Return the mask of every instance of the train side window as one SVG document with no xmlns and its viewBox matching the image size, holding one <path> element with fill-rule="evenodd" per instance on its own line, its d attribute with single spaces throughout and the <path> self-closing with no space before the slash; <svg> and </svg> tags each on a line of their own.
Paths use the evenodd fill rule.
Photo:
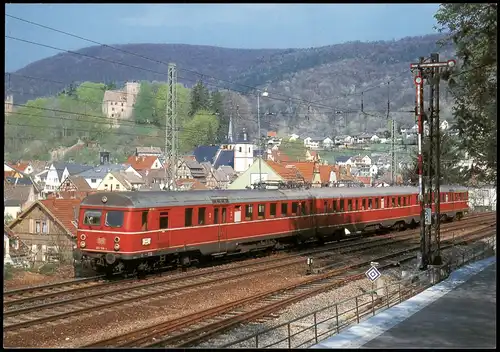
<svg viewBox="0 0 500 352">
<path fill-rule="evenodd" d="M 263 204 L 258 204 L 258 219 L 263 219 L 265 215 L 265 205 Z"/>
<path fill-rule="evenodd" d="M 344 201 L 345 201 L 344 199 L 340 199 L 340 212 L 344 212 Z"/>
<path fill-rule="evenodd" d="M 241 222 L 241 207 L 242 206 L 239 205 L 235 206 L 234 217 L 234 222 L 237 223 Z"/>
<path fill-rule="evenodd" d="M 370 197 L 370 199 L 368 199 L 368 209 L 371 210 L 372 209 L 372 205 L 373 201 Z"/>
<path fill-rule="evenodd" d="M 363 198 L 362 201 L 362 210 L 365 210 L 367 207 L 367 203 L 366 205 L 367 201 L 366 198 Z"/>
<path fill-rule="evenodd" d="M 148 229 L 147 219 L 148 217 L 148 212 L 146 211 L 147 212 L 142 212 L 142 217 L 141 228 L 143 231 L 147 231 Z"/>
<path fill-rule="evenodd" d="M 222 208 L 222 223 L 226 223 L 227 219 L 226 221 L 226 217 L 227 209 L 226 208 Z"/>
<path fill-rule="evenodd" d="M 270 217 L 274 218 L 276 215 L 277 208 L 277 204 L 275 203 L 271 203 L 270 206 Z"/>
<path fill-rule="evenodd" d="M 324 208 L 323 212 L 326 213 L 328 213 L 328 201 L 324 201 Z"/>
<path fill-rule="evenodd" d="M 298 202 L 292 202 L 292 215 L 297 215 L 298 211 Z"/>
<path fill-rule="evenodd" d="M 219 222 L 219 208 L 215 208 L 214 211 L 214 224 L 218 224 Z"/>
<path fill-rule="evenodd" d="M 204 207 L 198 209 L 198 224 L 201 225 L 205 224 L 205 216 L 206 208 Z"/>
<path fill-rule="evenodd" d="M 402 204 L 400 205 L 405 206 L 406 206 L 406 196 L 405 196 L 403 197 L 402 198 Z"/>
<path fill-rule="evenodd" d="M 307 213 L 306 202 L 301 202 L 301 215 L 307 215 Z"/>
<path fill-rule="evenodd" d="M 247 204 L 245 208 L 245 220 L 252 220 L 253 218 L 253 205 L 251 204 Z"/>
<path fill-rule="evenodd" d="M 352 211 L 352 200 L 350 199 L 348 200 L 347 209 L 348 211 Z"/>
<path fill-rule="evenodd" d="M 380 199 L 379 198 L 375 198 L 375 205 L 374 209 L 378 209 L 380 208 L 379 201 L 380 203 Z"/>
<path fill-rule="evenodd" d="M 288 215 L 288 204 L 286 203 L 281 203 L 281 215 L 285 217 Z"/>
<path fill-rule="evenodd" d="M 336 208 L 337 200 L 334 199 L 332 204 L 333 208 L 332 206 L 332 210 L 334 213 L 338 210 Z"/>
<path fill-rule="evenodd" d="M 192 226 L 193 208 L 186 208 L 185 211 L 185 227 L 187 227 Z"/>
<path fill-rule="evenodd" d="M 396 198 L 394 197 L 392 197 L 391 201 L 391 205 L 392 207 L 396 207 Z"/>
<path fill-rule="evenodd" d="M 159 228 L 162 229 L 167 229 L 168 227 L 168 212 L 162 212 L 161 214 L 160 212 L 159 224 Z"/>
<path fill-rule="evenodd" d="M 401 197 L 398 197 L 397 200 L 397 206 L 400 207 L 402 206 L 402 202 Z"/>
</svg>

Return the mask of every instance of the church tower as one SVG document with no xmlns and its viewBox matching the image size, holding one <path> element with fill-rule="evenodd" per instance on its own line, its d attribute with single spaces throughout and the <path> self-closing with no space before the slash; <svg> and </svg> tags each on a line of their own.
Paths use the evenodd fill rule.
<svg viewBox="0 0 500 352">
<path fill-rule="evenodd" d="M 243 129 L 239 136 L 234 145 L 234 168 L 235 172 L 240 173 L 245 171 L 252 165 L 254 161 L 253 150 L 253 145 L 249 141 L 248 135 L 245 129 Z"/>
</svg>

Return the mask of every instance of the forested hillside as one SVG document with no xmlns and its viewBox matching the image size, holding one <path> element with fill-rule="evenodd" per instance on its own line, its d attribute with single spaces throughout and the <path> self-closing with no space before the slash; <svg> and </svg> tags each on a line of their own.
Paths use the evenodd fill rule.
<svg viewBox="0 0 500 352">
<path fill-rule="evenodd" d="M 13 94 L 17 113 L 8 117 L 6 127 L 6 152 L 16 155 L 27 152 L 46 155 L 46 149 L 69 145 L 84 137 L 121 154 L 138 145 L 164 145 L 164 127 L 167 62 L 176 62 L 178 74 L 178 118 L 181 137 L 180 146 L 184 153 L 197 144 L 218 142 L 226 135 L 229 116 L 233 116 L 236 132 L 245 126 L 253 137 L 257 138 L 257 100 L 255 88 L 268 89 L 269 96 L 260 100 L 261 124 L 263 130 L 276 130 L 282 134 L 293 132 L 314 137 L 368 131 L 387 126 L 387 104 L 389 99 L 389 116 L 396 119 L 401 126 L 413 124 L 414 88 L 408 64 L 438 49 L 444 59 L 452 56 L 450 47 L 438 48 L 439 34 L 391 41 L 367 43 L 355 42 L 310 49 L 268 50 L 229 49 L 203 46 L 157 44 L 134 44 L 117 46 L 120 51 L 105 47 L 88 47 L 75 53 L 64 53 L 33 63 L 18 71 L 7 75 L 5 82 L 6 92 Z M 113 121 L 102 119 L 101 104 L 105 88 L 122 88 L 125 81 L 142 81 L 141 89 L 132 120 L 121 123 L 121 128 L 109 130 Z M 451 119 L 450 100 L 443 84 L 441 108 L 442 119 Z M 41 135 L 47 142 L 37 142 Z"/>
</svg>

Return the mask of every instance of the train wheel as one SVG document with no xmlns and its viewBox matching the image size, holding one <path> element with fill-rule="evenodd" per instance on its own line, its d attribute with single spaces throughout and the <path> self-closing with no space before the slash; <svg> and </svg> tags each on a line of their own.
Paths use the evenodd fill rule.
<svg viewBox="0 0 500 352">
<path fill-rule="evenodd" d="M 398 222 L 396 227 L 398 231 L 404 231 L 406 228 L 406 223 L 403 221 L 399 222 Z"/>
</svg>

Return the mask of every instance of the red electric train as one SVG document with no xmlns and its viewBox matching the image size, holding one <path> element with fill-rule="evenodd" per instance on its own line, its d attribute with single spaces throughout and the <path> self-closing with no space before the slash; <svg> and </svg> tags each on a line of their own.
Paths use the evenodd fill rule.
<svg viewBox="0 0 500 352">
<path fill-rule="evenodd" d="M 174 264 L 188 265 L 192 261 L 204 256 L 220 256 L 257 250 L 264 250 L 288 243 L 298 243 L 312 239 L 323 241 L 341 238 L 347 229 L 351 232 L 388 228 L 404 229 L 408 226 L 415 226 L 420 220 L 420 208 L 417 199 L 419 189 L 411 187 L 389 187 L 385 188 L 315 188 L 307 190 L 241 190 L 177 192 L 106 192 L 93 194 L 84 199 L 80 205 L 76 259 L 89 261 L 96 270 L 109 273 L 122 272 L 145 271 Z M 441 215 L 444 220 L 464 216 L 468 210 L 468 193 L 466 188 L 455 188 L 443 186 L 441 190 Z"/>
</svg>

